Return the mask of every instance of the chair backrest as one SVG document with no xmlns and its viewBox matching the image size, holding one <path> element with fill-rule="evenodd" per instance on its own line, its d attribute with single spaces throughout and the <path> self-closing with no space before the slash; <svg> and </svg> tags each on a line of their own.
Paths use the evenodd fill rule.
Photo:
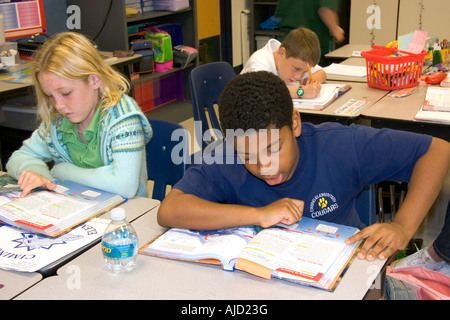
<svg viewBox="0 0 450 320">
<path fill-rule="evenodd" d="M 368 226 L 376 222 L 377 222 L 376 210 L 376 206 L 375 185 L 369 185 L 364 188 L 357 197 L 356 200 L 355 206 L 361 222 Z"/>
<path fill-rule="evenodd" d="M 152 140 L 146 145 L 146 155 L 148 179 L 154 182 L 152 198 L 162 201 L 165 197 L 167 185 L 173 186 L 182 178 L 189 164 L 189 135 L 187 130 L 179 124 L 161 120 L 149 119 L 151 125 L 153 130 L 153 135 Z"/>
<path fill-rule="evenodd" d="M 210 129 L 222 131 L 214 108 L 214 104 L 218 104 L 220 96 L 224 87 L 232 78 L 236 76 L 236 73 L 232 66 L 227 62 L 222 61 L 220 62 L 213 62 L 198 66 L 191 71 L 189 77 L 190 90 L 193 108 L 193 115 L 194 121 L 201 121 L 202 126 L 201 135 L 200 137 L 200 132 L 195 132 L 197 142 L 201 146 L 202 150 L 213 141 L 203 141 L 204 133 Z M 210 121 L 208 123 L 208 116 Z"/>
</svg>

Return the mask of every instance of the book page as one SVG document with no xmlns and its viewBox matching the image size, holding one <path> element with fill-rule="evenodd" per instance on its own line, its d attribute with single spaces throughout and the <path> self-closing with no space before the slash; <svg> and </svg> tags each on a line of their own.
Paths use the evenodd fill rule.
<svg viewBox="0 0 450 320">
<path fill-rule="evenodd" d="M 234 268 L 229 262 L 236 259 L 239 251 L 244 246 L 253 238 L 256 232 L 254 227 L 238 227 L 224 229 L 203 231 L 173 228 L 164 233 L 151 243 L 141 249 L 141 253 L 188 260 L 211 259 L 215 259 L 220 260 L 226 270 Z"/>
<path fill-rule="evenodd" d="M 298 276 L 313 280 L 318 280 L 332 264 L 345 245 L 340 242 L 334 242 L 320 236 L 314 236 L 308 235 L 298 232 L 280 229 L 267 229 L 263 232 L 259 233 L 257 237 L 246 246 L 241 253 L 240 257 L 257 262 L 262 265 L 272 269 L 294 274 Z"/>
<path fill-rule="evenodd" d="M 41 191 L 29 194 L 27 197 L 18 199 L 17 201 L 12 201 L 0 207 L 0 213 L 6 220 L 15 221 L 20 221 L 25 224 L 29 224 L 40 229 L 44 229 L 52 225 L 56 225 L 84 210 L 90 206 L 90 202 L 73 198 L 48 191 Z"/>
<path fill-rule="evenodd" d="M 3 193 L 0 202 L 6 202 L 0 205 L 0 219 L 6 223 L 14 226 L 51 236 L 56 236 L 82 222 L 99 214 L 112 207 L 122 203 L 125 199 L 118 195 L 79 184 L 72 181 L 60 181 L 56 183 L 56 188 L 52 191 L 44 189 L 35 190 L 22 199 L 18 197 L 18 191 Z"/>
<path fill-rule="evenodd" d="M 318 96 L 314 98 L 310 99 L 293 99 L 295 103 L 302 104 L 324 104 L 328 102 L 331 99 L 335 97 L 337 93 L 338 88 L 337 90 L 338 85 L 330 84 L 322 84 L 322 87 L 320 92 Z"/>
<path fill-rule="evenodd" d="M 320 110 L 327 106 L 339 97 L 343 93 L 351 89 L 350 85 L 342 84 L 330 84 L 324 83 L 318 96 L 312 99 L 293 99 L 294 108 L 305 109 L 311 109 Z"/>
<path fill-rule="evenodd" d="M 277 226 L 260 231 L 243 249 L 236 264 L 236 268 L 264 278 L 273 277 L 313 286 L 328 290 L 333 290 L 340 276 L 358 248 L 360 242 L 349 245 L 345 244 L 345 240 L 360 230 L 356 228 L 310 218 L 304 217 L 298 223 L 287 228 Z M 268 271 L 273 270 L 269 276 Z"/>
</svg>

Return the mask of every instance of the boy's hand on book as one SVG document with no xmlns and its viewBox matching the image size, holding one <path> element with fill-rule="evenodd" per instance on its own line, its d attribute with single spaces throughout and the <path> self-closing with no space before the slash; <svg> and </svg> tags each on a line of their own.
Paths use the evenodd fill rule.
<svg viewBox="0 0 450 320">
<path fill-rule="evenodd" d="M 288 225 L 291 225 L 297 222 L 301 219 L 303 214 L 304 202 L 300 200 L 287 198 L 283 198 L 272 203 L 264 207 L 258 208 L 260 211 L 259 218 L 261 227 L 265 228 L 281 223 Z"/>
<path fill-rule="evenodd" d="M 18 180 L 18 184 L 22 190 L 21 197 L 24 197 L 30 193 L 34 189 L 39 187 L 43 187 L 52 191 L 57 186 L 53 182 L 41 175 L 30 171 L 23 171 L 20 175 Z"/>
<path fill-rule="evenodd" d="M 346 240 L 346 244 L 351 244 L 360 240 L 366 239 L 358 254 L 358 258 L 373 261 L 378 256 L 379 259 L 386 259 L 395 253 L 396 250 L 400 250 L 405 248 L 410 238 L 411 238 L 407 231 L 397 222 L 394 221 L 389 223 L 377 223 L 365 228 Z"/>
<path fill-rule="evenodd" d="M 304 86 L 303 87 L 304 92 L 303 97 L 305 99 L 310 99 L 314 98 L 319 95 L 319 94 L 321 90 L 321 84 L 317 82 L 313 82 L 315 83 L 310 83 Z"/>
</svg>

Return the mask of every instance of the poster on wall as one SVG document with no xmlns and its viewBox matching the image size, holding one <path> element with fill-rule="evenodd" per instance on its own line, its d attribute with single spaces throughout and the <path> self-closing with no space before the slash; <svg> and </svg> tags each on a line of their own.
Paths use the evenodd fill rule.
<svg viewBox="0 0 450 320">
<path fill-rule="evenodd" d="M 0 12 L 3 16 L 5 39 L 29 36 L 39 34 L 46 33 L 45 17 L 44 13 L 43 0 L 0 0 Z"/>
</svg>

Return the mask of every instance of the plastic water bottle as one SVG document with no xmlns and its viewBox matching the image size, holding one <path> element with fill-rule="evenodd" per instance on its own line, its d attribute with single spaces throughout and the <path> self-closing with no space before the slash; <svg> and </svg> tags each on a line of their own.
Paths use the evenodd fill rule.
<svg viewBox="0 0 450 320">
<path fill-rule="evenodd" d="M 102 239 L 102 250 L 104 257 L 106 267 L 116 273 L 130 270 L 135 266 L 138 250 L 138 237 L 133 227 L 126 220 L 126 214 L 124 208 L 115 208 L 111 210 L 111 222 L 106 229 Z"/>
</svg>

